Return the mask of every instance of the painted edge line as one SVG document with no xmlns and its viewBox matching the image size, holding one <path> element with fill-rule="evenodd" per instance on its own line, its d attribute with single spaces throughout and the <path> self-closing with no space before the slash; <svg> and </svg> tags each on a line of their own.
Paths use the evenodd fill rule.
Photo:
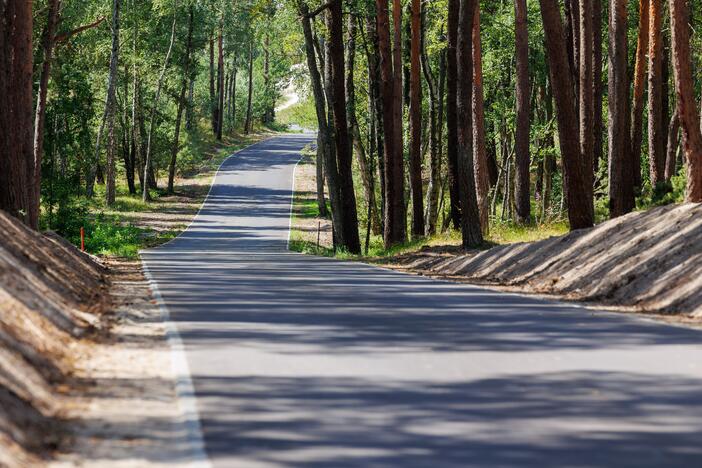
<svg viewBox="0 0 702 468">
<path fill-rule="evenodd" d="M 207 455 L 197 405 L 194 388 L 190 375 L 189 366 L 186 359 L 183 342 L 175 324 L 171 321 L 169 311 L 157 285 L 146 263 L 142 262 L 145 275 L 148 281 L 155 299 L 159 307 L 162 319 L 166 327 L 166 336 L 170 347 L 171 363 L 172 369 L 175 375 L 176 385 L 176 396 L 183 424 L 185 428 L 187 442 L 190 447 L 192 459 L 188 465 L 194 468 L 211 468 L 211 463 Z"/>
</svg>

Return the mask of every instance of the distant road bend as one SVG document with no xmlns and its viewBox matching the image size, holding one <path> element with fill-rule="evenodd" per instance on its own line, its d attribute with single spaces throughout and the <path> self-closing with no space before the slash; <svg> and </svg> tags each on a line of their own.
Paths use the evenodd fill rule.
<svg viewBox="0 0 702 468">
<path fill-rule="evenodd" d="M 143 255 L 182 339 L 193 382 L 207 456 L 215 467 L 590 467 L 702 467 L 702 333 L 629 316 L 593 312 L 577 307 L 407 275 L 365 265 L 286 252 L 293 172 L 301 148 L 315 139 L 311 134 L 281 136 L 254 145 L 226 160 L 218 174 L 208 199 L 193 224 L 178 239 Z"/>
</svg>

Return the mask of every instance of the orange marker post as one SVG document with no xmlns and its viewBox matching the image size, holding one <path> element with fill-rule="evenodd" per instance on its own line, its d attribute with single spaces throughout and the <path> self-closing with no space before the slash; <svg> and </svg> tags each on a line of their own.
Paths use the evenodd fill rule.
<svg viewBox="0 0 702 468">
<path fill-rule="evenodd" d="M 81 247 L 81 251 L 85 251 L 85 234 L 84 229 L 82 226 L 80 229 Z"/>
</svg>

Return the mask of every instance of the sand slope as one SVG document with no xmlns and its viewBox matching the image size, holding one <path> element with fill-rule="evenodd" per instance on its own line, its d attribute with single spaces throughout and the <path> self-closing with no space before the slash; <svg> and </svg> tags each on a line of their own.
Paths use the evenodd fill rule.
<svg viewBox="0 0 702 468">
<path fill-rule="evenodd" d="M 67 392 L 75 360 L 80 354 L 81 342 L 101 327 L 100 315 L 106 308 L 108 299 L 106 270 L 97 260 L 80 252 L 55 234 L 43 235 L 30 230 L 16 220 L 0 211 L 0 465 L 35 465 L 48 457 L 59 441 L 61 433 L 61 394 Z"/>
<path fill-rule="evenodd" d="M 558 295 L 568 299 L 588 301 L 617 306 L 625 306 L 648 312 L 685 314 L 702 318 L 702 204 L 684 204 L 659 207 L 643 212 L 636 212 L 601 224 L 593 228 L 574 231 L 566 235 L 537 242 L 500 246 L 478 253 L 452 254 L 427 252 L 399 257 L 396 261 L 403 268 L 426 274 L 467 279 L 472 282 L 513 287 L 526 292 Z"/>
</svg>

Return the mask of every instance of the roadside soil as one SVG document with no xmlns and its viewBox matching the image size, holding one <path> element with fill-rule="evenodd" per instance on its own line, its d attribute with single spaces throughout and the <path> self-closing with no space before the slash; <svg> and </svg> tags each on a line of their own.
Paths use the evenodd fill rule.
<svg viewBox="0 0 702 468">
<path fill-rule="evenodd" d="M 298 242 L 302 244 L 318 246 L 324 249 L 331 249 L 333 245 L 332 225 L 330 219 L 313 216 L 309 216 L 310 207 L 316 206 L 316 195 L 317 191 L 316 184 L 316 169 L 314 153 L 305 152 L 303 157 L 295 168 L 293 213 L 291 238 L 291 242 Z"/>
</svg>

